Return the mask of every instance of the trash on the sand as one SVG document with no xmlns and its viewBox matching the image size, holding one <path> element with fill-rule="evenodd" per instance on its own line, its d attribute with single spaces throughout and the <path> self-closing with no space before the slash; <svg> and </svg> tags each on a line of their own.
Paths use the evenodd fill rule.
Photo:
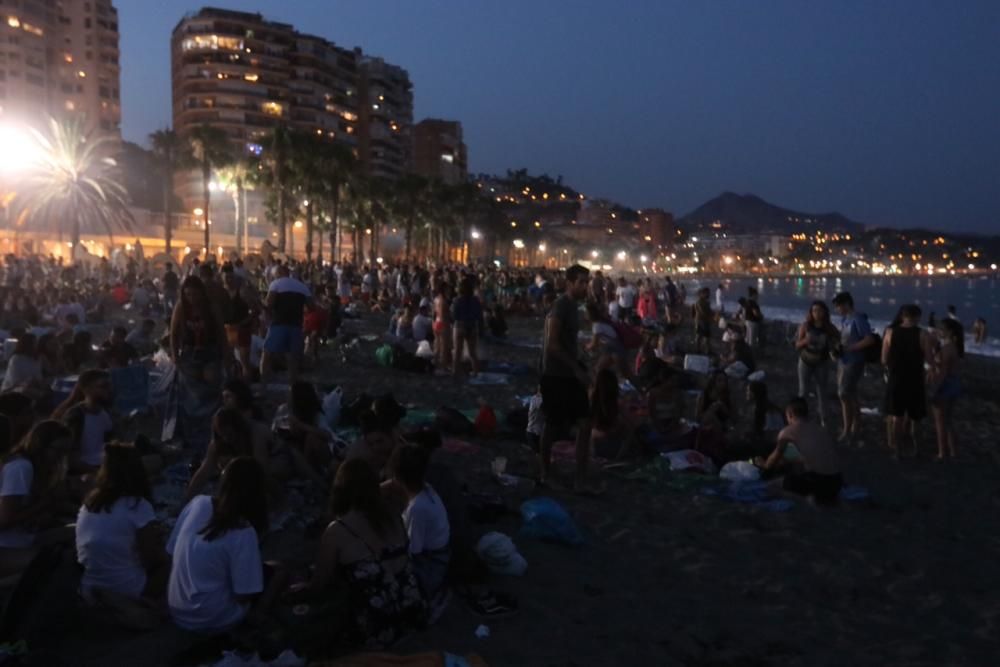
<svg viewBox="0 0 1000 667">
<path fill-rule="evenodd" d="M 683 370 L 703 374 L 707 374 L 710 369 L 710 362 L 709 357 L 702 355 L 693 355 L 689 354 L 684 356 L 684 363 Z"/>
<path fill-rule="evenodd" d="M 746 461 L 735 461 L 724 464 L 719 474 L 720 478 L 732 481 L 755 481 L 760 479 L 760 470 L 753 463 Z"/>
<path fill-rule="evenodd" d="M 327 425 L 330 429 L 334 429 L 338 426 L 341 411 L 342 401 L 342 389 L 338 386 L 325 395 L 322 402 L 323 417 Z"/>
<path fill-rule="evenodd" d="M 514 476 L 503 473 L 494 475 L 499 483 L 503 486 L 508 487 L 513 487 L 518 486 L 519 482 L 519 478 Z"/>
<path fill-rule="evenodd" d="M 415 355 L 420 358 L 431 359 L 434 357 L 434 353 L 429 342 L 425 340 L 419 342 L 416 350 Z"/>
<path fill-rule="evenodd" d="M 362 335 L 358 337 L 361 340 L 367 342 L 375 342 L 380 338 L 374 334 L 368 334 L 366 335 Z"/>
<path fill-rule="evenodd" d="M 476 628 L 475 633 L 476 638 L 481 639 L 485 639 L 490 637 L 490 630 L 488 626 L 481 624 Z"/>
<path fill-rule="evenodd" d="M 576 525 L 563 507 L 554 500 L 546 497 L 539 497 L 527 501 L 521 505 L 520 509 L 524 521 L 520 533 L 524 537 L 575 546 L 585 543 L 583 537 Z"/>
<path fill-rule="evenodd" d="M 305 659 L 300 657 L 290 650 L 285 650 L 272 661 L 264 661 L 256 654 L 249 657 L 244 657 L 233 651 L 227 651 L 223 653 L 223 658 L 212 665 L 215 667 L 302 667 L 307 664 Z"/>
<path fill-rule="evenodd" d="M 692 470 L 702 472 L 709 474 L 715 474 L 716 468 L 712 460 L 700 452 L 688 449 L 674 452 L 662 452 L 660 456 L 667 460 L 672 471 L 685 471 Z"/>
<path fill-rule="evenodd" d="M 842 501 L 858 501 L 870 499 L 870 493 L 867 488 L 860 486 L 844 486 L 841 490 L 839 496 Z"/>
<path fill-rule="evenodd" d="M 746 379 L 750 382 L 764 382 L 767 376 L 764 370 L 758 370 L 749 374 Z"/>
<path fill-rule="evenodd" d="M 878 407 L 860 407 L 860 413 L 865 415 L 872 416 L 880 416 L 881 412 Z"/>
<path fill-rule="evenodd" d="M 639 390 L 628 380 L 624 380 L 620 385 L 620 393 L 631 393 L 636 392 Z"/>
<path fill-rule="evenodd" d="M 510 376 L 498 373 L 481 372 L 476 375 L 469 378 L 468 382 L 472 385 L 495 385 L 508 384 L 510 380 Z"/>
<path fill-rule="evenodd" d="M 516 546 L 509 536 L 499 532 L 490 532 L 483 536 L 476 545 L 476 553 L 493 574 L 516 576 L 522 576 L 527 568 L 527 562 L 517 550 Z"/>
</svg>

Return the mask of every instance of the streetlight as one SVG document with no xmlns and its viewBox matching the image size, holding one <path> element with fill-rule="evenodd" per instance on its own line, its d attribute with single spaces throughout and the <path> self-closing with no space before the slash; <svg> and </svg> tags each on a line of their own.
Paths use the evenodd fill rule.
<svg viewBox="0 0 1000 667">
<path fill-rule="evenodd" d="M 475 229 L 471 231 L 471 238 L 475 240 L 477 240 L 481 238 L 481 234 L 477 229 L 476 231 Z"/>
<path fill-rule="evenodd" d="M 627 257 L 627 253 L 623 250 L 624 251 L 619 251 L 617 254 L 617 259 L 620 260 L 625 260 Z M 594 255 L 595 257 L 598 255 Z"/>
<path fill-rule="evenodd" d="M 596 259 L 597 258 L 600 256 L 600 253 L 597 249 L 593 250 L 592 249 L 591 256 Z"/>
<path fill-rule="evenodd" d="M 640 261 L 643 263 L 645 263 L 648 261 L 648 257 L 645 255 L 641 255 L 640 257 Z"/>
</svg>

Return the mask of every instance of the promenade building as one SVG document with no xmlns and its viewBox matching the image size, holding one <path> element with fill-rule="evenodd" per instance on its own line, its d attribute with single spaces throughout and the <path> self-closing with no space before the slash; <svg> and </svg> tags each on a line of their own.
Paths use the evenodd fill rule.
<svg viewBox="0 0 1000 667">
<path fill-rule="evenodd" d="M 413 172 L 431 180 L 438 180 L 452 185 L 466 181 L 468 167 L 466 146 L 463 140 L 462 126 L 460 122 L 436 119 L 425 119 L 414 125 L 413 136 Z"/>
<path fill-rule="evenodd" d="M 86 131 L 94 131 L 120 138 L 120 81 L 118 13 L 110 0 L 49 0 L 45 2 L 4 2 L 0 7 L 0 120 L 35 123 L 46 114 L 58 118 L 81 117 Z"/>
<path fill-rule="evenodd" d="M 340 143 L 352 150 L 368 174 L 393 179 L 408 171 L 411 157 L 412 88 L 407 71 L 354 49 L 345 49 L 321 37 L 297 31 L 291 24 L 268 20 L 260 14 L 211 8 L 204 8 L 182 18 L 173 31 L 171 42 L 172 63 L 173 127 L 180 136 L 187 137 L 196 126 L 207 125 L 221 129 L 229 139 L 236 154 L 262 154 L 268 137 L 279 126 L 313 134 L 327 141 Z M 227 196 L 214 196 L 210 212 L 202 212 L 201 177 L 194 171 L 177 175 L 177 192 L 188 212 L 216 224 L 216 218 L 228 228 L 234 207 Z M 246 207 L 250 233 L 259 242 L 275 234 L 265 218 L 262 193 L 249 193 Z M 293 226 L 291 241 L 294 247 L 304 247 L 304 240 L 294 238 L 303 232 Z"/>
<path fill-rule="evenodd" d="M 360 120 L 359 157 L 366 172 L 372 176 L 395 180 L 410 170 L 413 147 L 412 143 L 413 103 L 412 83 L 406 70 L 375 57 L 361 56 L 359 62 L 360 98 Z"/>
</svg>

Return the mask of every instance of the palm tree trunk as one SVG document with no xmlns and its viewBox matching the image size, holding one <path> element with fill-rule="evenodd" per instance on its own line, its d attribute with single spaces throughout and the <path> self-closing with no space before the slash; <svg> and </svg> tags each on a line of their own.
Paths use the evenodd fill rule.
<svg viewBox="0 0 1000 667">
<path fill-rule="evenodd" d="M 165 250 L 168 255 L 172 255 L 172 174 L 168 173 L 164 180 L 163 196 L 164 200 L 163 206 L 165 219 L 164 231 L 165 235 Z"/>
<path fill-rule="evenodd" d="M 203 189 L 204 236 L 205 256 L 206 261 L 211 250 L 210 249 L 210 220 L 209 216 L 211 196 L 209 187 L 211 176 L 210 164 L 206 161 L 202 165 Z"/>
<path fill-rule="evenodd" d="M 414 213 L 412 205 L 408 212 L 408 215 L 405 224 L 405 247 L 404 260 L 409 260 L 411 253 L 411 240 L 414 222 Z"/>
<path fill-rule="evenodd" d="M 243 255 L 246 256 L 249 252 L 249 235 L 248 228 L 247 205 L 247 191 L 244 187 L 242 190 L 242 205 L 243 219 L 242 223 L 243 241 L 242 245 L 243 251 Z"/>
<path fill-rule="evenodd" d="M 278 251 L 284 253 L 286 249 L 286 207 L 283 184 L 278 183 L 277 190 L 277 210 L 279 231 L 278 244 Z"/>
<path fill-rule="evenodd" d="M 313 201 L 311 198 L 306 207 L 306 242 L 305 249 L 307 261 L 311 263 L 313 250 L 313 223 Z"/>
<path fill-rule="evenodd" d="M 332 228 L 330 234 L 331 256 L 331 261 L 335 263 L 339 260 L 338 250 L 340 243 L 340 230 L 338 217 L 339 213 L 340 201 L 339 186 L 335 186 L 331 198 L 332 224 Z"/>
<path fill-rule="evenodd" d="M 323 246 L 324 236 L 322 232 L 317 235 L 318 239 L 318 243 L 317 262 L 320 268 L 323 264 Z"/>
</svg>

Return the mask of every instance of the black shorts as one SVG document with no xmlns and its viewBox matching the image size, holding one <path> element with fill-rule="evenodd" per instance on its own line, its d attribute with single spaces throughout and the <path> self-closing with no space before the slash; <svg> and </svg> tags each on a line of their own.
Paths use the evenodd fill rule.
<svg viewBox="0 0 1000 667">
<path fill-rule="evenodd" d="M 540 381 L 542 398 L 542 411 L 548 421 L 554 426 L 567 426 L 590 416 L 590 402 L 586 387 L 576 378 L 550 376 L 543 376 Z"/>
<path fill-rule="evenodd" d="M 843 483 L 841 474 L 827 475 L 812 472 L 802 472 L 784 476 L 783 485 L 784 490 L 803 496 L 814 496 L 818 503 L 828 504 L 833 503 L 837 500 Z"/>
</svg>

